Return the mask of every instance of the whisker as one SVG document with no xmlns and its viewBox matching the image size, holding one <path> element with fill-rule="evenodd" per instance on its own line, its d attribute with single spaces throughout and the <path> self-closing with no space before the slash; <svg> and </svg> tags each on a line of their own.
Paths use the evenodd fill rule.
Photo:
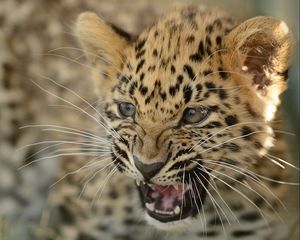
<svg viewBox="0 0 300 240">
<path fill-rule="evenodd" d="M 213 197 L 205 186 L 202 182 L 197 173 L 195 173 L 195 175 L 198 180 L 198 181 L 204 189 L 209 197 L 218 216 L 221 222 L 222 227 L 224 235 L 227 236 L 225 228 L 221 215 L 219 211 L 220 210 L 223 215 L 226 219 L 229 225 L 231 225 L 231 224 L 227 216 L 221 207 L 217 202 L 214 197 Z M 201 172 L 200 175 L 202 175 Z M 201 169 L 200 171 L 202 171 Z"/>
<path fill-rule="evenodd" d="M 32 161 L 26 164 L 25 164 L 18 168 L 18 171 L 20 171 L 25 168 L 32 164 L 45 160 L 49 159 L 54 158 L 65 156 L 99 156 L 98 153 L 94 152 L 95 153 L 86 153 L 78 152 L 76 153 L 66 153 L 58 154 L 50 156 L 42 157 L 38 159 Z"/>
<path fill-rule="evenodd" d="M 220 133 L 224 132 L 225 131 L 234 127 L 241 126 L 239 125 L 252 124 L 262 124 L 266 122 L 242 122 L 231 126 L 228 126 L 222 129 L 211 133 L 206 135 L 206 136 L 203 137 L 199 140 L 200 146 L 207 142 L 209 140 L 213 137 Z M 197 145 L 198 147 L 198 143 L 194 145 L 191 149 L 192 151 Z M 207 137 L 209 138 L 206 138 Z"/>
<path fill-rule="evenodd" d="M 43 128 L 41 127 L 48 128 L 55 128 L 59 129 L 68 130 L 72 133 L 73 132 L 80 133 L 83 135 L 78 135 L 86 138 L 98 140 L 104 140 L 109 142 L 110 141 L 106 138 L 101 137 L 93 134 L 92 133 L 77 129 L 63 126 L 47 124 L 39 124 L 35 125 L 26 125 L 19 128 L 19 129 L 32 128 Z"/>
<path fill-rule="evenodd" d="M 57 86 L 68 91 L 70 93 L 77 97 L 90 107 L 93 111 L 94 110 L 97 115 L 98 116 L 104 121 L 105 121 L 107 125 L 107 121 L 105 119 L 95 107 L 90 104 L 87 100 L 82 97 L 77 93 L 71 89 L 62 85 L 63 84 L 58 83 L 51 78 L 49 77 L 44 76 L 40 74 L 37 74 L 41 77 L 51 82 Z M 103 128 L 109 130 L 102 122 L 99 122 L 97 121 Z M 112 130 L 116 135 L 119 139 L 120 137 L 116 131 Z M 81 112 L 87 113 L 84 109 L 78 108 L 81 109 Z"/>
<path fill-rule="evenodd" d="M 250 187 L 250 186 L 235 179 L 221 172 L 214 169 L 212 169 L 206 166 L 207 169 L 222 175 L 240 184 L 245 187 L 251 191 L 256 194 L 264 200 L 267 204 L 279 218 L 283 223 L 283 221 L 279 214 L 278 213 L 270 203 L 268 200 L 266 200 L 264 196 L 263 196 L 259 193 L 251 188 Z M 217 179 L 233 190 L 238 193 L 242 196 L 252 205 L 257 209 L 268 225 L 269 227 L 269 224 L 265 217 L 265 216 L 257 205 L 248 197 L 243 193 L 237 189 L 233 187 L 232 186 L 221 179 L 217 177 L 211 173 L 208 174 L 210 174 L 215 178 Z M 207 171 L 206 171 L 207 173 L 209 172 Z"/>
<path fill-rule="evenodd" d="M 53 188 L 56 185 L 60 182 L 67 177 L 71 175 L 73 175 L 80 172 L 82 170 L 86 168 L 88 168 L 99 164 L 108 160 L 110 160 L 110 158 L 101 159 L 100 161 L 94 162 L 95 160 L 99 158 L 100 157 L 95 157 L 97 158 L 94 158 L 87 163 L 83 166 L 78 169 L 67 173 L 62 177 L 55 182 L 49 186 L 49 189 Z"/>
<path fill-rule="evenodd" d="M 280 158 L 275 156 L 268 153 L 265 154 L 272 158 L 275 158 L 276 160 L 281 162 L 299 171 L 300 171 L 300 169 L 294 165 Z"/>
<path fill-rule="evenodd" d="M 52 96 L 57 97 L 55 98 L 59 99 L 64 102 L 67 103 L 76 108 L 84 113 L 92 119 L 101 126 L 110 134 L 115 137 L 117 137 L 113 135 L 115 134 L 111 134 L 113 133 L 111 132 L 104 126 L 102 122 L 101 122 L 96 118 L 84 110 L 73 103 L 47 90 L 32 80 L 31 80 L 33 83 L 34 84 L 39 88 Z"/>
<path fill-rule="evenodd" d="M 199 173 L 208 183 L 217 194 L 220 198 L 221 200 L 225 205 L 228 209 L 232 215 L 236 220 L 239 224 L 240 223 L 239 220 L 228 205 L 224 199 L 218 191 L 210 182 L 203 174 Z M 191 160 L 195 163 L 200 166 L 200 164 L 193 160 Z M 212 179 L 213 181 L 215 180 L 213 179 Z M 200 181 L 200 178 L 199 179 Z"/>
<path fill-rule="evenodd" d="M 191 199 L 193 199 L 196 206 L 197 210 L 200 216 L 200 213 L 200 209 L 196 200 L 195 190 L 194 192 L 193 187 L 189 188 L 192 190 L 188 193 L 192 194 Z M 206 219 L 204 214 L 203 217 L 205 219 L 203 219 L 200 217 L 201 221 L 201 222 L 203 225 L 204 227 L 206 224 Z M 192 186 L 193 186 L 192 183 L 190 173 L 189 174 L 189 185 Z M 200 198 L 199 198 L 201 202 L 201 208 L 203 211 L 203 206 L 201 198 Z M 200 195 L 198 196 L 200 197 Z"/>
<path fill-rule="evenodd" d="M 86 188 L 88 183 L 94 178 L 95 178 L 98 173 L 99 175 L 99 173 L 107 168 L 113 164 L 114 164 L 116 159 L 113 159 L 115 160 L 111 160 L 113 161 L 109 163 L 105 166 L 100 169 L 95 171 L 92 176 L 91 178 L 90 178 L 85 182 L 83 187 L 78 197 L 80 200 Z"/>
<path fill-rule="evenodd" d="M 261 181 L 255 177 L 252 176 L 252 171 L 251 171 L 247 169 L 247 174 L 243 172 L 245 170 L 237 166 L 230 164 L 213 160 L 208 160 L 206 159 L 205 161 L 212 164 L 223 167 L 225 167 L 241 174 L 247 177 L 248 177 L 255 183 L 260 187 L 262 187 L 274 197 L 281 205 L 285 210 L 287 210 L 286 206 L 283 203 L 278 197 L 278 196 L 273 193 L 270 188 L 269 188 Z M 243 170 L 241 171 L 237 170 L 236 168 Z"/>
<path fill-rule="evenodd" d="M 185 191 L 185 186 L 184 182 L 185 178 L 185 169 L 186 165 L 185 163 L 184 168 L 182 182 L 183 189 L 182 194 L 181 210 L 180 215 L 180 221 L 182 218 L 183 209 L 185 197 L 184 193 Z"/>
<path fill-rule="evenodd" d="M 94 205 L 97 199 L 98 201 L 101 197 L 106 184 L 112 176 L 116 173 L 118 169 L 119 163 L 116 164 L 116 165 L 110 172 L 106 177 L 104 180 L 104 181 L 100 186 L 98 190 L 96 191 L 95 196 L 92 201 L 91 204 L 91 210 Z"/>
<path fill-rule="evenodd" d="M 202 182 L 197 173 L 195 173 L 196 177 L 197 177 L 198 181 L 205 190 L 207 193 L 211 198 L 211 199 L 214 203 L 219 208 L 221 212 L 225 217 L 229 225 L 231 225 L 231 223 L 228 218 L 224 211 L 215 199 L 211 194 L 207 188 Z M 201 168 L 197 168 L 201 171 L 202 171 Z M 202 176 L 203 176 L 200 172 L 199 174 Z M 220 218 L 221 220 L 221 216 L 219 216 Z"/>
</svg>

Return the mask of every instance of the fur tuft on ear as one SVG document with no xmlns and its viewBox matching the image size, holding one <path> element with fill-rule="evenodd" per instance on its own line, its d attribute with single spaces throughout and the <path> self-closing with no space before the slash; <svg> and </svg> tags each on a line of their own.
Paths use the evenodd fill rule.
<svg viewBox="0 0 300 240">
<path fill-rule="evenodd" d="M 294 46 L 294 39 L 292 34 L 287 25 L 283 22 L 277 19 L 269 17 L 255 17 L 244 22 L 232 30 L 226 37 L 226 47 L 229 51 L 230 54 L 227 54 L 227 60 L 231 65 L 230 67 L 244 75 L 244 78 L 239 78 L 238 80 L 240 84 L 249 85 L 261 97 L 268 98 L 273 101 L 273 104 L 278 105 L 279 103 L 279 95 L 287 88 L 287 77 L 288 67 L 291 59 Z"/>
<path fill-rule="evenodd" d="M 85 12 L 80 14 L 77 21 L 75 31 L 78 38 L 88 58 L 93 64 L 97 65 L 98 61 L 103 64 L 107 65 L 114 64 L 120 61 L 121 53 L 128 43 L 129 38 L 130 40 L 130 35 L 119 29 L 113 25 L 107 23 L 96 15 L 95 13 L 89 12 Z"/>
<path fill-rule="evenodd" d="M 86 12 L 79 15 L 76 26 L 75 32 L 83 48 L 88 59 L 93 66 L 93 70 L 91 74 L 96 86 L 96 91 L 103 97 L 110 95 L 110 89 L 113 87 L 117 80 L 117 75 L 119 74 L 122 63 L 124 60 L 126 46 L 128 47 L 131 39 L 130 35 L 111 24 L 105 22 L 94 13 L 90 12 Z"/>
</svg>

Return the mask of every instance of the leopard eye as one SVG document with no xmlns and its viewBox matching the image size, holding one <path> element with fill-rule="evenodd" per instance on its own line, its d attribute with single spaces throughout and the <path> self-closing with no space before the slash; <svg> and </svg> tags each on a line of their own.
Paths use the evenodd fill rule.
<svg viewBox="0 0 300 240">
<path fill-rule="evenodd" d="M 193 124 L 198 123 L 206 119 L 208 115 L 208 110 L 206 108 L 202 107 L 197 107 L 199 108 L 188 108 L 184 111 L 182 119 L 184 123 L 189 124 Z"/>
<path fill-rule="evenodd" d="M 135 106 L 132 104 L 127 102 L 123 102 L 118 104 L 118 109 L 119 113 L 123 118 L 130 117 L 134 116 L 135 112 Z"/>
</svg>

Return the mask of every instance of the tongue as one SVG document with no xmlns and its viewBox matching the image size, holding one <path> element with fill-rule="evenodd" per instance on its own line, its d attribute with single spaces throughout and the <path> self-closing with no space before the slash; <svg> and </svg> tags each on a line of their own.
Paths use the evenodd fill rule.
<svg viewBox="0 0 300 240">
<path fill-rule="evenodd" d="M 156 199 L 155 200 L 155 208 L 159 210 L 166 211 L 173 211 L 177 204 L 181 203 L 182 194 L 185 189 L 184 189 L 183 185 L 178 185 L 178 189 L 174 188 L 174 186 L 165 186 L 155 185 L 154 187 L 155 191 L 152 194 L 152 198 Z"/>
<path fill-rule="evenodd" d="M 174 189 L 176 188 L 173 186 L 167 186 L 155 185 L 154 187 L 155 191 L 159 192 L 160 194 L 161 195 L 166 196 L 170 196 L 177 197 L 181 196 L 183 191 L 185 190 L 183 186 L 184 185 L 178 185 L 178 189 Z"/>
</svg>

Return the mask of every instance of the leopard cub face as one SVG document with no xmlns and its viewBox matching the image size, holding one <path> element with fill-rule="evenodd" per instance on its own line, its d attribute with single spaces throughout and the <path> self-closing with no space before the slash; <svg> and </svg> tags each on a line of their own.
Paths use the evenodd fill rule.
<svg viewBox="0 0 300 240">
<path fill-rule="evenodd" d="M 288 28 L 282 21 L 267 17 L 257 17 L 236 25 L 230 17 L 224 13 L 216 10 L 200 9 L 196 7 L 187 7 L 180 9 L 174 9 L 162 17 L 153 25 L 137 36 L 133 37 L 100 19 L 93 13 L 84 13 L 79 16 L 77 24 L 77 35 L 89 60 L 93 65 L 93 76 L 97 91 L 105 106 L 102 110 L 105 116 L 104 123 L 110 132 L 107 137 L 111 140 L 111 159 L 119 171 L 135 180 L 147 218 L 161 228 L 168 224 L 183 223 L 197 216 L 216 193 L 215 181 L 228 192 L 235 192 L 228 182 L 255 174 L 262 158 L 272 146 L 274 134 L 270 123 L 280 102 L 278 97 L 287 88 L 287 71 L 293 44 L 293 40 Z M 242 186 L 237 186 L 238 191 L 246 191 Z"/>
</svg>

